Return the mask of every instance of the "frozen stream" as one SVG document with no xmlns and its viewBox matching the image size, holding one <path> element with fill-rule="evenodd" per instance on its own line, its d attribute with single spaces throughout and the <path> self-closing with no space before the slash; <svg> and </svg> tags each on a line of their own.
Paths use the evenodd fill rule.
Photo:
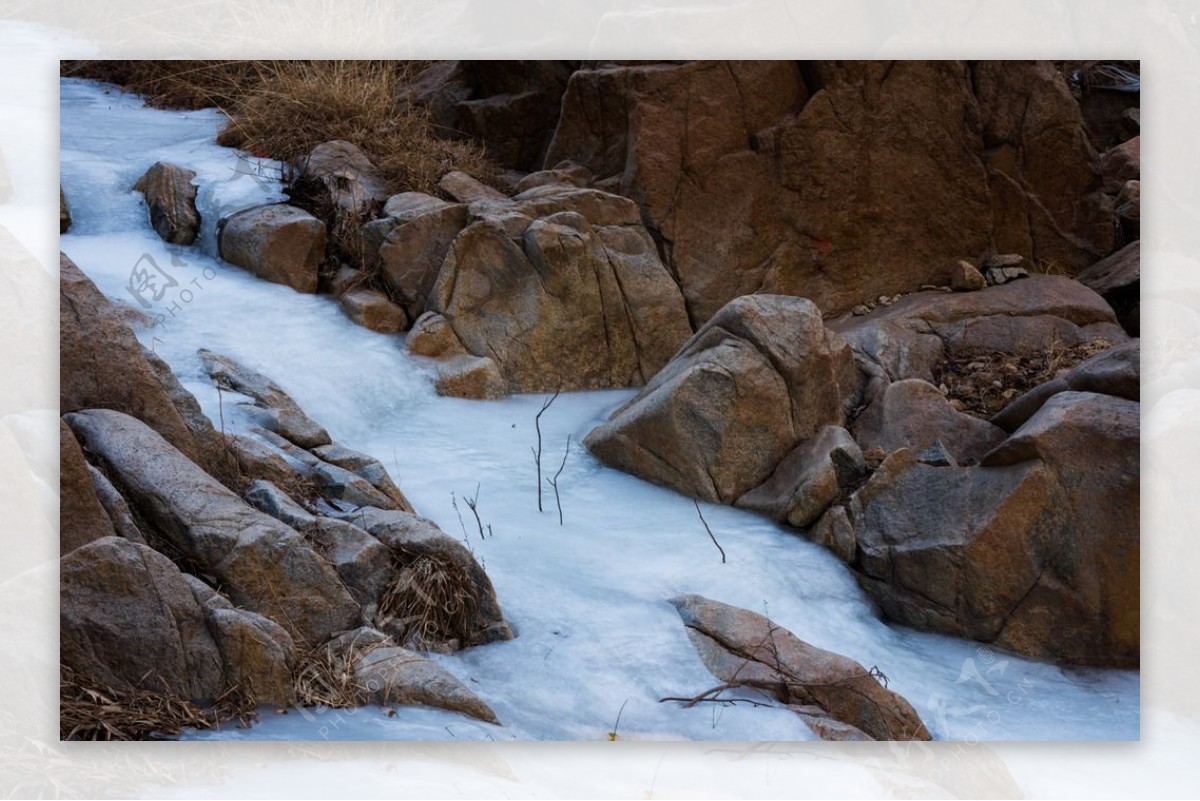
<svg viewBox="0 0 1200 801">
<path fill-rule="evenodd" d="M 436 397 L 427 369 L 404 351 L 401 337 L 376 334 L 350 323 L 330 297 L 300 294 L 219 262 L 213 252 L 211 224 L 217 212 L 279 197 L 276 182 L 251 174 L 257 166 L 212 143 L 221 118 L 215 111 L 181 112 L 146 109 L 137 98 L 94 83 L 67 79 L 61 83 L 61 171 L 75 223 L 61 247 L 112 299 L 137 306 L 127 287 L 133 267 L 161 268 L 159 286 L 177 282 L 146 312 L 165 316 L 161 324 L 136 331 L 142 342 L 166 359 L 216 424 L 233 430 L 250 422 L 228 393 L 220 403 L 194 352 L 201 346 L 230 355 L 276 379 L 337 441 L 379 457 L 416 507 L 453 536 L 464 536 L 490 576 L 517 639 L 435 658 L 493 707 L 504 725 L 497 727 L 438 710 L 398 706 L 391 717 L 378 708 L 264 714 L 259 725 L 196 734 L 206 738 L 313 739 L 606 739 L 622 707 L 620 739 L 813 740 L 814 736 L 792 712 L 744 705 L 683 708 L 660 697 L 694 695 L 718 683 L 701 664 L 668 597 L 689 591 L 760 612 L 812 643 L 880 668 L 917 709 L 937 739 L 1136 739 L 1139 734 L 1139 675 L 1136 671 L 1068 670 L 1015 657 L 968 642 L 881 623 L 849 571 L 828 552 L 756 515 L 705 504 L 704 514 L 729 557 L 724 565 L 688 498 L 602 466 L 583 449 L 579 440 L 632 391 L 563 394 L 543 417 L 546 463 L 557 467 L 568 434 L 573 445 L 560 481 L 565 522 L 560 528 L 551 495 L 546 513 L 537 513 L 532 445 L 540 395 L 481 402 Z M 196 170 L 201 214 L 210 222 L 194 248 L 169 248 L 153 232 L 133 183 L 157 159 Z M 482 541 L 462 500 L 478 487 L 478 513 L 494 534 Z"/>
</svg>

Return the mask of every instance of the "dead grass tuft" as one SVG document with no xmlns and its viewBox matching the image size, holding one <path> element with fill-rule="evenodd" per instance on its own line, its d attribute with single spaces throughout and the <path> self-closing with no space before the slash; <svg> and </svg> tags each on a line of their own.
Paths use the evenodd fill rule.
<svg viewBox="0 0 1200 801">
<path fill-rule="evenodd" d="M 1022 394 L 1072 368 L 1086 359 L 1112 347 L 1113 343 L 1101 338 L 1072 346 L 1056 343 L 1047 349 L 1025 350 L 1014 354 L 989 351 L 971 351 L 949 357 L 935 369 L 935 383 L 946 386 L 948 399 L 962 411 L 987 420 Z"/>
<path fill-rule="evenodd" d="M 183 728 L 210 729 L 228 720 L 239 719 L 245 727 L 256 717 L 254 699 L 234 688 L 227 691 L 209 707 L 203 708 L 174 693 L 162 691 L 119 689 L 79 674 L 63 664 L 60 669 L 60 739 L 65 740 L 149 740 L 177 738 Z"/>
<path fill-rule="evenodd" d="M 379 606 L 378 617 L 381 623 L 399 631 L 398 640 L 411 647 L 424 648 L 455 640 L 465 643 L 470 641 L 471 625 L 476 609 L 473 580 L 456 563 L 430 554 L 424 554 L 408 561 L 401 555 L 392 581 L 383 593 Z"/>
</svg>

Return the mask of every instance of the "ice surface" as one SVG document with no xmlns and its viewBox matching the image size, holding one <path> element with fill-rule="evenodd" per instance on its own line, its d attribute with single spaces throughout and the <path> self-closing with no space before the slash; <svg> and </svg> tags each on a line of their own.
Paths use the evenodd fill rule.
<svg viewBox="0 0 1200 801">
<path fill-rule="evenodd" d="M 807 641 L 883 670 L 895 690 L 912 702 L 937 738 L 994 740 L 1137 739 L 1139 732 L 1139 675 L 1136 671 L 1064 670 L 961 640 L 883 624 L 845 566 L 823 549 L 752 513 L 704 504 L 703 512 L 729 558 L 725 565 L 703 528 L 690 499 L 600 465 L 579 441 L 632 391 L 563 394 L 543 416 L 544 470 L 556 470 L 569 435 L 572 449 L 559 482 L 565 521 L 560 527 L 549 487 L 540 515 L 536 506 L 533 423 L 542 395 L 483 402 L 436 397 L 426 364 L 404 352 L 402 337 L 377 334 L 350 323 L 330 297 L 307 296 L 256 278 L 213 257 L 213 213 L 280 197 L 276 182 L 239 173 L 239 155 L 212 143 L 221 119 L 215 111 L 184 112 L 147 109 L 137 99 L 92 82 L 62 81 L 62 175 L 76 222 L 61 247 L 112 299 L 141 308 L 127 288 L 131 269 L 146 255 L 178 282 L 145 312 L 165 319 L 137 332 L 142 342 L 168 361 L 216 425 L 242 430 L 253 420 L 231 395 L 218 396 L 194 355 L 199 346 L 230 355 L 276 379 L 337 441 L 379 457 L 416 507 L 453 536 L 463 537 L 489 573 L 517 639 L 435 658 L 491 705 L 504 725 L 486 725 L 452 713 L 427 709 L 291 710 L 286 715 L 264 714 L 258 726 L 193 734 L 198 738 L 315 739 L 606 739 L 623 705 L 618 734 L 625 739 L 806 740 L 814 736 L 791 712 L 748 705 L 682 707 L 659 698 L 694 695 L 718 683 L 700 663 L 668 598 L 687 591 L 762 612 Z M 207 232 L 196 248 L 168 247 L 152 232 L 140 196 L 128 188 L 156 160 L 169 160 L 196 171 Z M 478 490 L 478 512 L 492 535 L 482 540 L 464 500 Z"/>
</svg>

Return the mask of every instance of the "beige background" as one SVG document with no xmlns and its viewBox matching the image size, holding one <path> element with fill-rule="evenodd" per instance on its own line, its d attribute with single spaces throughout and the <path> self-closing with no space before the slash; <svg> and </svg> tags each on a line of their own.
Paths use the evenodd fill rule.
<svg viewBox="0 0 1200 801">
<path fill-rule="evenodd" d="M 260 0 L 193 0 L 174 7 L 137 0 L 56 2 L 0 2 L 0 436 L 0 794 L 84 796 L 612 796 L 641 798 L 762 796 L 1111 797 L 1192 795 L 1199 789 L 1200 697 L 1197 692 L 1198 630 L 1200 473 L 1193 460 L 1200 452 L 1200 184 L 1197 166 L 1200 8 L 1182 0 L 1071 2 L 1065 0 L 741 2 L 498 0 L 311 0 L 289 3 Z M 57 301 L 56 297 L 57 61 L 60 57 L 464 57 L 613 57 L 884 58 L 1012 57 L 1141 58 L 1144 79 L 1143 110 L 1149 132 L 1144 158 L 1144 309 L 1143 702 L 1141 743 L 1103 745 L 939 743 L 914 748 L 864 744 L 714 744 L 598 743 L 494 745 L 414 744 L 58 744 L 57 739 Z"/>
</svg>

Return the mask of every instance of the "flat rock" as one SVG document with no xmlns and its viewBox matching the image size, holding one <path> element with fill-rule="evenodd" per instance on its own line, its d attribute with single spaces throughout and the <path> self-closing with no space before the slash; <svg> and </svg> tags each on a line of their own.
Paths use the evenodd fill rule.
<svg viewBox="0 0 1200 801">
<path fill-rule="evenodd" d="M 491 199 L 506 199 L 505 195 L 497 190 L 482 183 L 473 177 L 461 171 L 452 171 L 442 176 L 438 183 L 438 188 L 457 201 L 464 203 L 471 203 L 478 200 Z"/>
<path fill-rule="evenodd" d="M 849 658 L 811 645 L 761 615 L 695 595 L 685 595 L 672 599 L 704 664 L 720 680 L 767 691 L 785 705 L 800 707 L 803 719 L 828 717 L 839 723 L 813 728 L 826 739 L 859 739 L 851 734 L 850 727 L 874 740 L 928 740 L 932 737 L 914 709 L 904 698 L 886 688 L 861 665 Z"/>
<path fill-rule="evenodd" d="M 397 333 L 407 328 L 408 320 L 403 309 L 390 301 L 384 293 L 377 290 L 366 288 L 358 288 L 346 291 L 339 296 L 339 304 L 348 317 L 357 324 L 370 330 L 382 333 Z"/>
</svg>

